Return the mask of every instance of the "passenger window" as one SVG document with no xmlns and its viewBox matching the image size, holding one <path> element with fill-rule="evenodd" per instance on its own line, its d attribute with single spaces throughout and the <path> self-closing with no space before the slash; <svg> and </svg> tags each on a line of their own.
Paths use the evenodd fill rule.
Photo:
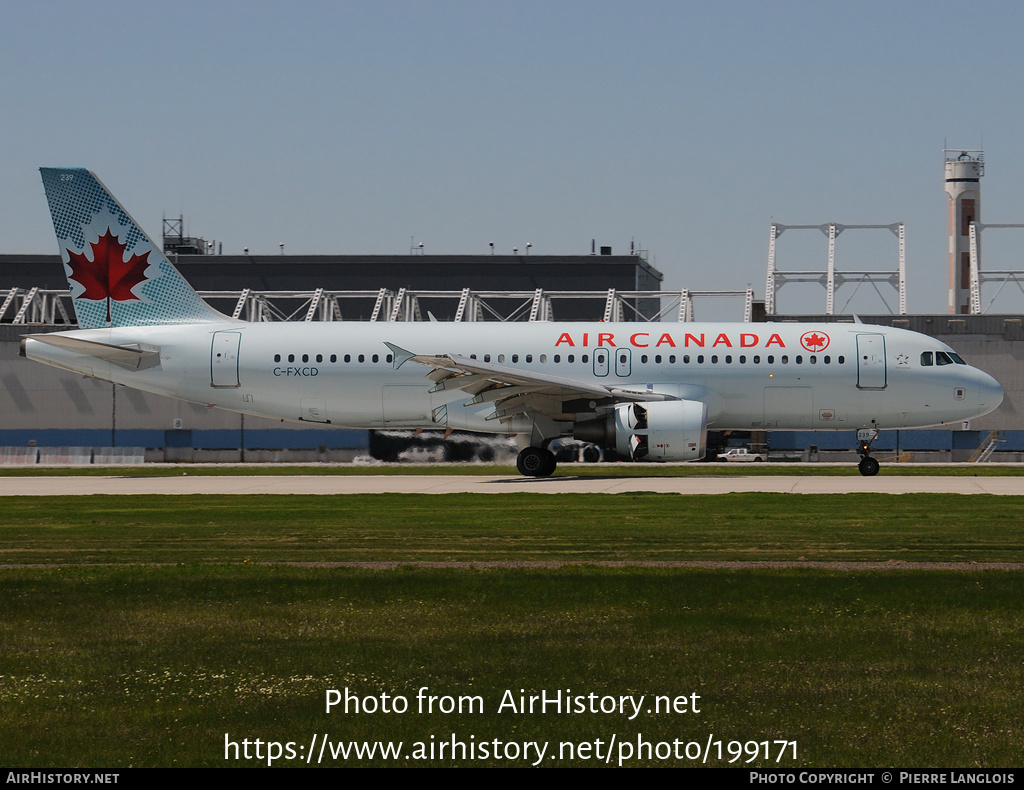
<svg viewBox="0 0 1024 790">
<path fill-rule="evenodd" d="M 379 356 L 378 354 L 374 354 L 373 356 L 372 354 L 372 362 L 374 363 L 378 363 L 379 361 Z"/>
<path fill-rule="evenodd" d="M 485 354 L 484 357 L 484 361 L 488 363 L 491 361 L 490 358 L 490 354 Z"/>
<path fill-rule="evenodd" d="M 556 364 L 560 363 L 560 355 L 557 354 L 553 356 L 553 360 Z"/>
<path fill-rule="evenodd" d="M 281 355 L 279 354 L 275 354 L 274 357 L 274 361 L 278 363 L 281 361 Z"/>
<path fill-rule="evenodd" d="M 302 357 L 302 362 L 304 363 L 308 363 L 309 359 L 309 358 L 308 354 L 303 354 Z"/>
<path fill-rule="evenodd" d="M 316 361 L 317 363 L 321 363 L 323 362 L 323 358 L 322 354 L 317 354 L 316 357 Z"/>
<path fill-rule="evenodd" d="M 669 363 L 671 364 L 675 364 L 676 362 L 676 356 L 674 355 L 670 355 L 669 358 Z"/>
<path fill-rule="evenodd" d="M 345 354 L 344 357 L 344 362 L 347 363 L 351 362 L 351 355 L 349 354 Z"/>
<path fill-rule="evenodd" d="M 662 356 L 660 355 L 656 355 L 655 358 L 655 363 L 657 364 L 661 364 L 662 360 Z"/>
<path fill-rule="evenodd" d="M 533 359 L 532 354 L 527 354 L 525 357 L 525 361 L 528 363 L 532 363 Z"/>
<path fill-rule="evenodd" d="M 933 366 L 933 357 L 932 352 L 922 352 L 920 359 L 920 363 L 922 367 L 926 367 Z"/>
<path fill-rule="evenodd" d="M 363 363 L 365 360 L 365 355 L 361 354 L 359 355 L 358 356 L 358 362 Z"/>
<path fill-rule="evenodd" d="M 288 357 L 288 362 L 290 362 L 290 363 L 295 361 L 295 357 L 294 354 L 289 354 Z"/>
<path fill-rule="evenodd" d="M 510 360 L 514 363 L 518 363 L 519 359 L 519 358 L 518 354 L 513 354 Z"/>
<path fill-rule="evenodd" d="M 648 355 L 641 355 L 641 362 L 645 365 L 648 361 Z M 620 363 L 624 365 L 626 364 L 626 356 L 621 356 L 620 359 Z"/>
<path fill-rule="evenodd" d="M 567 362 L 569 363 L 573 363 L 574 361 L 574 355 L 571 354 L 567 356 Z"/>
<path fill-rule="evenodd" d="M 330 362 L 332 363 L 336 363 L 337 361 L 337 355 L 333 353 L 330 357 Z"/>
</svg>

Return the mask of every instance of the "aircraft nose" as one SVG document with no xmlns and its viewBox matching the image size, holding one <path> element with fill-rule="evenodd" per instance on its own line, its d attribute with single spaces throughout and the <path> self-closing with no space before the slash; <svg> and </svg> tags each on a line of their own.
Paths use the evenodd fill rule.
<svg viewBox="0 0 1024 790">
<path fill-rule="evenodd" d="M 983 371 L 977 370 L 978 380 L 977 385 L 979 392 L 979 406 L 987 413 L 996 409 L 1001 403 L 1004 397 L 1004 391 L 1002 387 L 996 379 Z"/>
</svg>

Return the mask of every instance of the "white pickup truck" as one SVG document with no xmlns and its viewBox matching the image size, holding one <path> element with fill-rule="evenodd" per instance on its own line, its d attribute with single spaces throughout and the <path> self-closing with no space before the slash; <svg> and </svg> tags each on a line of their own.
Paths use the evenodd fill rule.
<svg viewBox="0 0 1024 790">
<path fill-rule="evenodd" d="M 766 454 L 752 452 L 745 448 L 731 448 L 725 452 L 717 455 L 717 460 L 721 462 L 763 462 L 767 460 Z"/>
</svg>

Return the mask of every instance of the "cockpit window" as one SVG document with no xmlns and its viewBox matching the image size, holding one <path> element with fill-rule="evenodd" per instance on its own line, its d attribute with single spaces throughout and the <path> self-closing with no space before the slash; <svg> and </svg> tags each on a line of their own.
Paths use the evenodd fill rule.
<svg viewBox="0 0 1024 790">
<path fill-rule="evenodd" d="M 953 352 L 936 351 L 934 352 L 921 352 L 920 363 L 922 367 L 929 367 L 934 365 L 943 366 L 954 364 L 963 365 L 967 364 L 960 356 Z"/>
</svg>

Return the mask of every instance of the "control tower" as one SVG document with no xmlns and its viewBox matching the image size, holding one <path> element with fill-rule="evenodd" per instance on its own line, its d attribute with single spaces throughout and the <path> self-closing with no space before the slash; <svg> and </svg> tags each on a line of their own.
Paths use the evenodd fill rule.
<svg viewBox="0 0 1024 790">
<path fill-rule="evenodd" d="M 949 251 L 950 257 L 950 269 L 948 310 L 950 314 L 967 314 L 970 310 L 970 223 L 980 221 L 980 179 L 984 174 L 984 158 L 982 150 L 946 149 L 944 153 L 945 159 L 945 187 L 950 199 Z"/>
</svg>

